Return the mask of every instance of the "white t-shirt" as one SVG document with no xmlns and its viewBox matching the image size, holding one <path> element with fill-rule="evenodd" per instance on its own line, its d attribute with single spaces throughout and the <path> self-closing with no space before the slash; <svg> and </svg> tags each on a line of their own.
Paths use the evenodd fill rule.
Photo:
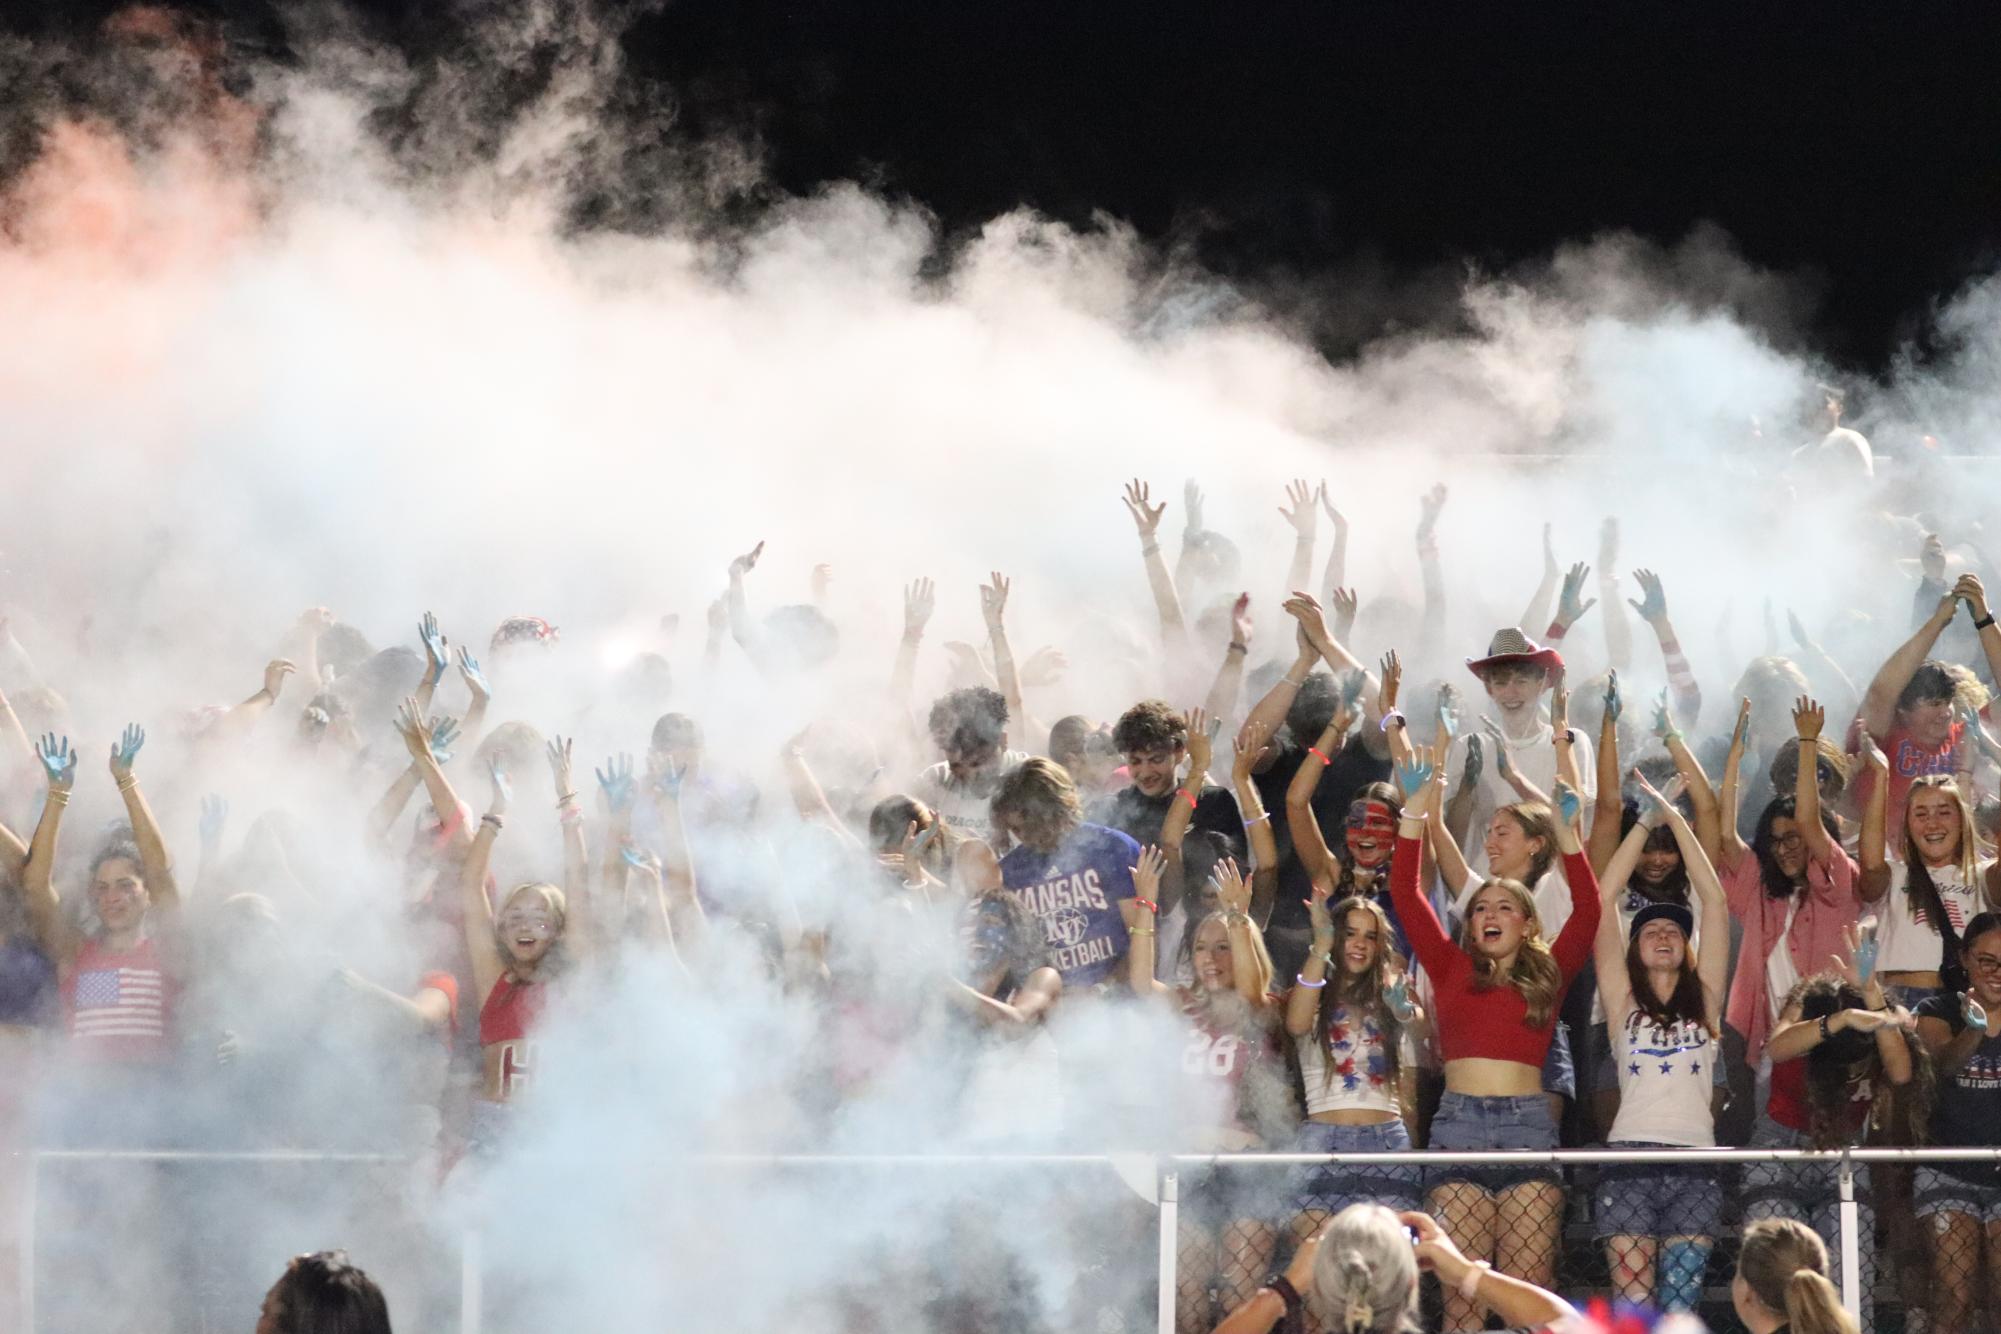
<svg viewBox="0 0 2001 1334">
<path fill-rule="evenodd" d="M 1397 1113 L 1396 1090 L 1390 1078 L 1385 1036 L 1372 1017 L 1364 1015 L 1358 1023 L 1345 1005 L 1338 1012 L 1330 1035 L 1335 1059 L 1331 1075 L 1318 1033 L 1310 1033 L 1295 1039 L 1308 1115 L 1344 1109 Z M 1413 1058 L 1406 1045 L 1400 1057 L 1407 1066 Z"/>
<path fill-rule="evenodd" d="M 1010 750 L 1003 752 L 999 763 L 970 781 L 954 779 L 948 763 L 941 761 L 926 768 L 913 786 L 913 795 L 930 807 L 954 830 L 986 841 L 999 855 L 1006 840 L 995 841 L 989 804 L 1003 777 L 1031 757 L 1025 752 Z"/>
<path fill-rule="evenodd" d="M 1908 862 L 1894 859 L 1888 863 L 1891 875 L 1888 894 L 1877 904 L 1879 949 L 1877 969 L 1884 972 L 1937 971 L 1943 962 L 1943 937 L 1913 904 L 1908 891 Z M 1986 907 L 1979 880 L 1973 885 L 1966 884 L 1957 865 L 1930 869 L 1930 876 L 1956 933 L 1963 934 L 1967 923 Z"/>
<path fill-rule="evenodd" d="M 1712 1093 L 1715 1067 L 1721 1053 L 1717 1041 L 1700 1022 L 1686 1022 L 1664 1029 L 1645 1018 L 1637 1007 L 1631 1008 L 1625 1022 L 1614 1027 L 1609 1035 L 1621 1094 L 1620 1108 L 1608 1138 L 1609 1143 L 1653 1143 L 1687 1147 L 1714 1147 L 1715 1139 Z"/>
<path fill-rule="evenodd" d="M 1619 895 L 1613 905 L 1613 911 L 1618 914 L 1620 939 L 1630 941 L 1631 933 L 1631 924 L 1638 910 L 1633 904 L 1636 895 L 1630 890 Z M 1700 904 L 1692 901 L 1687 906 L 1696 920 L 1687 948 L 1692 961 L 1695 957 L 1700 941 Z M 1590 1023 L 1595 1025 L 1607 1022 L 1602 994 L 1594 987 Z"/>
<path fill-rule="evenodd" d="M 1482 732 L 1482 768 L 1475 787 L 1472 813 L 1463 851 L 1469 865 L 1478 872 L 1486 870 L 1485 833 L 1496 809 L 1520 801 L 1519 793 L 1500 775 L 1493 737 Z M 1527 738 L 1506 738 L 1505 744 L 1514 769 L 1538 789 L 1554 798 L 1556 763 L 1552 729 L 1545 714 L 1539 713 L 1537 727 Z M 1572 748 L 1582 789 L 1579 795 L 1587 807 L 1595 798 L 1595 764 L 1592 746 L 1580 729 L 1572 728 L 1575 737 Z M 1455 786 L 1447 799 L 1457 791 L 1458 775 L 1463 775 L 1469 731 L 1453 740 L 1448 767 Z"/>
</svg>

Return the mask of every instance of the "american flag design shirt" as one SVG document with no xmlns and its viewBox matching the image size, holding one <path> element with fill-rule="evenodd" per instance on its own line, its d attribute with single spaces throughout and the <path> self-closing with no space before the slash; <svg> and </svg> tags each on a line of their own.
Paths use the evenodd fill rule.
<svg viewBox="0 0 2001 1334">
<path fill-rule="evenodd" d="M 84 942 L 63 987 L 66 1027 L 75 1055 L 89 1059 L 128 1061 L 160 1060 L 166 1057 L 174 991 L 152 939 L 142 940 L 128 950 L 113 951 L 95 939 Z"/>
</svg>

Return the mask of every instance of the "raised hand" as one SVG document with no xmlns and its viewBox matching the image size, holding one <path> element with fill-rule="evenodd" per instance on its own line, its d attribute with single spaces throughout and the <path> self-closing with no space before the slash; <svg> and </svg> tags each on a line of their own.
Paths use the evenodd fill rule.
<svg viewBox="0 0 2001 1334">
<path fill-rule="evenodd" d="M 1864 758 L 1867 765 L 1878 774 L 1879 778 L 1888 773 L 1888 762 L 1887 757 L 1875 740 L 1863 729 Z"/>
<path fill-rule="evenodd" d="M 1962 1021 L 1966 1027 L 1985 1030 L 1990 1022 L 1989 1016 L 1978 1000 L 1969 991 L 1960 993 L 1960 999 L 1962 1007 Z"/>
<path fill-rule="evenodd" d="M 1616 722 L 1622 714 L 1623 702 L 1616 669 L 1610 669 L 1608 673 L 1603 699 L 1604 707 L 1607 716 Z"/>
<path fill-rule="evenodd" d="M 1052 646 L 1045 646 L 1038 649 L 1020 666 L 1018 674 L 1023 689 L 1036 689 L 1054 686 L 1062 680 L 1067 670 L 1068 664 L 1066 655 Z"/>
<path fill-rule="evenodd" d="M 1957 600 L 1965 602 L 1974 619 L 1984 619 L 1989 612 L 1982 582 L 1977 574 L 1968 571 L 1960 576 L 1951 591 L 1951 596 Z"/>
<path fill-rule="evenodd" d="M 1474 788 L 1478 783 L 1484 767 L 1484 749 L 1482 736 L 1477 732 L 1468 736 L 1463 773 L 1461 777 L 1460 787 L 1462 791 Z M 1506 755 L 1506 750 L 1504 746 L 1499 749 L 1501 754 Z"/>
<path fill-rule="evenodd" d="M 1192 477 L 1184 483 L 1184 527 L 1187 532 L 1199 532 L 1204 530 L 1204 494 L 1199 484 Z"/>
<path fill-rule="evenodd" d="M 1435 485 L 1420 497 L 1421 514 L 1416 536 L 1420 543 L 1431 538 L 1448 497 L 1448 489 L 1443 483 Z"/>
<path fill-rule="evenodd" d="M 1383 989 L 1383 999 L 1386 1007 L 1399 1023 L 1408 1024 L 1420 1017 L 1420 1009 L 1411 995 L 1409 974 L 1400 972 L 1395 975 Z"/>
<path fill-rule="evenodd" d="M 1670 700 L 1670 690 L 1664 687 L 1655 701 L 1652 716 L 1652 731 L 1654 736 L 1664 744 L 1681 736 L 1673 718 Z"/>
<path fill-rule="evenodd" d="M 1382 656 L 1379 666 L 1380 685 L 1378 699 L 1378 712 L 1386 716 L 1396 709 L 1400 689 L 1401 675 L 1400 659 L 1394 649 Z"/>
<path fill-rule="evenodd" d="M 1227 913 L 1234 916 L 1248 914 L 1251 895 L 1251 888 L 1242 875 L 1239 866 L 1233 857 L 1226 857 L 1215 864 L 1210 879 L 1219 903 Z"/>
<path fill-rule="evenodd" d="M 1542 527 L 1542 544 L 1544 563 L 1544 579 L 1551 581 L 1557 580 L 1561 568 L 1556 556 L 1553 543 L 1553 525 L 1545 521 Z"/>
<path fill-rule="evenodd" d="M 1797 736 L 1804 742 L 1812 743 L 1818 740 L 1825 725 L 1825 710 L 1818 702 L 1806 696 L 1800 696 L 1796 701 L 1792 712 Z"/>
<path fill-rule="evenodd" d="M 420 640 L 426 652 L 428 667 L 427 681 L 434 686 L 441 680 L 450 663 L 447 639 L 442 632 L 434 614 L 428 610 L 421 616 L 419 626 Z"/>
<path fill-rule="evenodd" d="M 1356 590 L 1349 588 L 1334 588 L 1331 593 L 1336 626 L 1339 633 L 1343 638 L 1353 626 L 1358 613 L 1359 599 Z"/>
<path fill-rule="evenodd" d="M 630 754 L 621 753 L 607 760 L 605 768 L 593 770 L 604 804 L 608 812 L 615 817 L 630 813 L 637 791 L 633 775 L 633 762 Z"/>
<path fill-rule="evenodd" d="M 1436 773 L 1436 766 L 1431 761 L 1431 753 L 1426 747 L 1414 747 L 1411 756 L 1404 762 L 1397 764 L 1395 771 L 1396 780 L 1405 794 L 1405 809 L 1410 810 L 1422 809 L 1422 805 L 1414 805 L 1420 795 L 1431 785 Z"/>
<path fill-rule="evenodd" d="M 505 814 L 511 803 L 513 793 L 511 782 L 496 760 L 488 764 L 493 794 L 488 813 L 497 817 Z"/>
<path fill-rule="evenodd" d="M 1565 576 L 1561 587 L 1555 619 L 1565 630 L 1570 627 L 1596 604 L 1596 598 L 1587 600 L 1582 597 L 1582 591 L 1591 567 L 1581 562 L 1572 566 Z"/>
<path fill-rule="evenodd" d="M 1567 672 L 1559 670 L 1554 677 L 1551 702 L 1552 737 L 1563 737 L 1568 731 L 1568 705 Z"/>
<path fill-rule="evenodd" d="M 1232 605 L 1231 616 L 1232 643 L 1248 646 L 1254 629 L 1254 622 L 1250 609 L 1251 598 L 1249 592 L 1242 592 Z"/>
<path fill-rule="evenodd" d="M 460 675 L 477 702 L 490 701 L 493 692 L 477 658 L 465 647 L 461 646 L 458 650 L 457 658 Z"/>
<path fill-rule="evenodd" d="M 1307 593 L 1296 591 L 1282 605 L 1285 612 L 1297 620 L 1302 641 L 1325 658 L 1332 652 L 1332 637 L 1327 628 L 1322 610 L 1317 600 Z"/>
<path fill-rule="evenodd" d="M 1328 484 L 1323 480 L 1318 487 L 1317 497 L 1322 507 L 1338 533 L 1347 529 L 1349 523 L 1334 504 Z"/>
<path fill-rule="evenodd" d="M 678 803 L 687 771 L 687 765 L 676 765 L 669 761 L 664 761 L 651 773 L 651 785 L 658 798 L 665 803 Z M 796 754 L 797 738 L 791 750 Z"/>
<path fill-rule="evenodd" d="M 1616 568 L 1619 543 L 1619 525 L 1615 516 L 1607 516 L 1601 523 L 1598 557 L 1598 565 L 1601 570 L 1612 571 Z"/>
<path fill-rule="evenodd" d="M 657 887 L 661 879 L 662 865 L 658 857 L 650 851 L 628 838 L 621 842 L 620 851 L 621 858 L 628 867 L 650 881 Z"/>
<path fill-rule="evenodd" d="M 50 790 L 67 793 L 73 788 L 80 753 L 71 748 L 67 737 L 48 732 L 36 743 L 35 752 L 44 769 Z"/>
<path fill-rule="evenodd" d="M 296 665 L 289 659 L 274 659 L 267 664 L 263 674 L 262 691 L 267 698 L 273 701 L 277 699 L 282 689 L 286 678 L 297 670 Z"/>
<path fill-rule="evenodd" d="M 1311 541 L 1317 532 L 1318 510 L 1315 492 L 1304 479 L 1296 479 L 1286 486 L 1287 501 L 1291 508 L 1281 506 L 1278 511 L 1294 529 L 1299 540 Z"/>
<path fill-rule="evenodd" d="M 436 762 L 432 741 L 432 729 L 422 716 L 414 697 L 407 698 L 399 708 L 395 724 L 397 730 L 404 740 L 413 762 Z"/>
<path fill-rule="evenodd" d="M 574 796 L 574 787 L 572 781 L 572 757 L 574 737 L 566 738 L 555 734 L 546 745 L 546 756 L 550 766 L 554 785 L 559 801 L 568 796 Z"/>
<path fill-rule="evenodd" d="M 1846 947 L 1846 957 L 1839 955 L 1833 957 L 1836 970 L 1859 989 L 1867 989 L 1875 969 L 1879 948 L 1877 919 L 1872 915 L 1859 922 L 1851 923 L 1843 928 L 1843 940 Z"/>
<path fill-rule="evenodd" d="M 130 777 L 134 760 L 145 742 L 145 731 L 139 724 L 127 724 L 119 741 L 111 747 L 110 768 L 112 775 L 121 787 L 125 786 Z"/>
<path fill-rule="evenodd" d="M 433 757 L 441 767 L 452 758 L 452 744 L 459 734 L 459 722 L 448 716 L 441 716 L 430 720 L 430 745 Z"/>
<path fill-rule="evenodd" d="M 1330 954 L 1337 942 L 1338 931 L 1330 913 L 1332 883 L 1324 877 L 1315 877 L 1311 884 L 1308 898 L 1304 901 L 1308 909 L 1312 935 L 1310 949 L 1312 954 Z"/>
<path fill-rule="evenodd" d="M 1187 731 L 1186 747 L 1189 760 L 1189 773 L 1191 782 L 1201 775 L 1207 774 L 1213 757 L 1213 743 L 1221 724 L 1220 719 L 1212 720 L 1200 706 L 1188 711 L 1183 717 Z"/>
<path fill-rule="evenodd" d="M 764 550 L 766 543 L 761 539 L 752 550 L 733 559 L 729 567 L 729 574 L 732 579 L 739 579 L 754 570 Z"/>
<path fill-rule="evenodd" d="M 1637 600 L 1628 599 L 1628 603 L 1642 620 L 1654 625 L 1667 618 L 1667 606 L 1662 582 L 1658 575 L 1647 569 L 1635 570 L 1633 576 L 1642 593 L 1642 597 Z"/>
<path fill-rule="evenodd" d="M 1555 783 L 1552 799 L 1562 822 L 1567 825 L 1575 824 L 1582 809 L 1581 796 L 1566 782 L 1560 778 Z"/>
<path fill-rule="evenodd" d="M 1155 545 L 1157 541 L 1157 531 L 1165 509 L 1165 502 L 1150 504 L 1150 489 L 1148 484 L 1136 478 L 1126 486 L 1123 500 L 1133 518 L 1139 535 L 1147 546 Z"/>
<path fill-rule="evenodd" d="M 1264 748 L 1269 729 L 1262 722 L 1251 722 L 1244 728 L 1234 742 L 1233 777 L 1240 783 L 1247 777 Z"/>
<path fill-rule="evenodd" d="M 983 619 L 990 628 L 998 626 L 1002 623 L 1011 585 L 1009 580 L 996 570 L 991 575 L 991 582 L 980 586 L 979 593 Z"/>
<path fill-rule="evenodd" d="M 1942 541 L 1937 533 L 1927 533 L 1921 546 L 1919 561 L 1922 575 L 1927 581 L 1937 584 L 1944 582 L 1946 570 L 1946 556 Z"/>
<path fill-rule="evenodd" d="M 1674 802 L 1678 800 L 1686 788 L 1685 779 L 1678 773 L 1669 782 L 1665 791 L 1656 789 L 1639 769 L 1635 767 L 1632 771 L 1632 777 L 1641 794 L 1651 805 L 1644 817 L 1652 828 L 1666 818 L 1673 809 Z"/>
<path fill-rule="evenodd" d="M 1510 749 L 1506 743 L 1505 735 L 1499 725 L 1490 716 L 1482 716 L 1482 730 L 1490 741 L 1495 752 L 1494 760 L 1497 773 L 1504 781 L 1511 781 L 1514 773 Z"/>
<path fill-rule="evenodd" d="M 1812 653 L 1817 651 L 1817 647 L 1795 611 L 1788 606 L 1787 613 L 1788 628 L 1796 646 L 1805 652 Z"/>
<path fill-rule="evenodd" d="M 1448 740 L 1455 739 L 1459 731 L 1458 700 L 1458 691 L 1448 683 L 1441 683 L 1436 700 L 1436 727 Z M 1469 748 L 1469 761 L 1477 760 L 1477 749 Z"/>
<path fill-rule="evenodd" d="M 201 799 L 198 829 L 199 842 L 205 849 L 219 846 L 227 823 L 228 801 L 220 794 L 208 794 Z"/>
<path fill-rule="evenodd" d="M 935 610 L 935 583 L 930 579 L 921 577 L 906 586 L 904 593 L 904 631 L 906 637 L 914 639 L 922 636 Z"/>
<path fill-rule="evenodd" d="M 1149 917 L 1157 914 L 1160 895 L 1160 886 L 1166 865 L 1166 854 L 1157 846 L 1150 845 L 1143 849 L 1137 863 L 1130 868 L 1134 884 L 1136 899 L 1132 901 Z"/>
</svg>

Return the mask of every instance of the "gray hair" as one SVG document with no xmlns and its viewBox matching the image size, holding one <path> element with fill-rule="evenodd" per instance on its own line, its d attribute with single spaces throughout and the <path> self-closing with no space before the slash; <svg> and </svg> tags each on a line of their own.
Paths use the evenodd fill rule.
<svg viewBox="0 0 2001 1334">
<path fill-rule="evenodd" d="M 1379 1204 L 1357 1203 L 1343 1209 L 1327 1224 L 1314 1259 L 1311 1302 L 1321 1315 L 1324 1327 L 1335 1334 L 1416 1334 L 1419 1293 L 1419 1271 L 1410 1234 L 1394 1212 Z"/>
</svg>

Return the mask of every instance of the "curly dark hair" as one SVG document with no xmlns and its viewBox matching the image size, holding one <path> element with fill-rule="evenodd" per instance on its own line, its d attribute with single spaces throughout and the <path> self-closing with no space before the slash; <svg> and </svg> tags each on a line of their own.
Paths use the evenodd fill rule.
<svg viewBox="0 0 2001 1334">
<path fill-rule="evenodd" d="M 392 1334 L 386 1298 L 373 1280 L 361 1268 L 353 1265 L 345 1251 L 333 1250 L 298 1256 L 292 1260 L 272 1291 L 277 1327 L 284 1334 Z"/>
<path fill-rule="evenodd" d="M 1006 700 L 998 691 L 986 686 L 973 686 L 952 691 L 934 701 L 928 716 L 927 726 L 930 736 L 941 749 L 949 749 L 955 745 L 969 749 L 998 746 L 1004 738 L 1009 716 Z"/>
<path fill-rule="evenodd" d="M 1922 1146 L 1928 1137 L 1933 1100 L 1933 1083 L 1929 1053 L 1907 1030 L 1897 1029 L 1910 1052 L 1912 1078 L 1903 1095 L 1893 1099 L 1884 1096 L 1887 1080 L 1874 1034 L 1846 1028 L 1820 1043 L 1806 1055 L 1809 1111 L 1808 1147 L 1818 1150 L 1835 1149 L 1852 1142 L 1857 1129 L 1845 1121 L 1852 1103 L 1850 1087 L 1859 1078 L 1873 1085 L 1872 1115 L 1881 1115 L 1893 1103 L 1897 1121 L 1888 1143 Z M 1817 1020 L 1846 1010 L 1870 1008 L 1861 991 L 1839 975 L 1823 971 L 1798 982 L 1787 998 L 1785 1010 L 1797 1006 L 1802 1020 Z"/>
<path fill-rule="evenodd" d="M 1121 715 L 1113 729 L 1113 744 L 1123 754 L 1139 754 L 1164 749 L 1173 749 L 1186 743 L 1186 721 L 1165 700 L 1149 699 L 1135 704 Z"/>
</svg>

